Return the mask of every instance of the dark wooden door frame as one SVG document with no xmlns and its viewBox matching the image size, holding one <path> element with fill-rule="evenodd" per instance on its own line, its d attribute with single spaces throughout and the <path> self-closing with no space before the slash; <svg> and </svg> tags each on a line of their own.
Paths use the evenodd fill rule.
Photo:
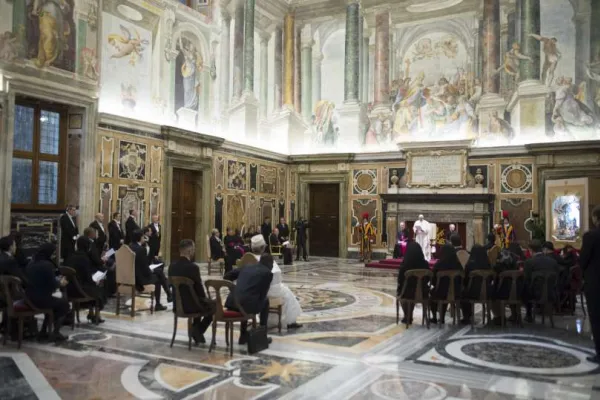
<svg viewBox="0 0 600 400">
<path fill-rule="evenodd" d="M 339 257 L 339 237 L 340 235 L 338 219 L 339 221 L 339 199 L 340 195 L 339 190 L 339 185 L 335 183 L 311 183 L 309 186 L 309 209 L 311 229 L 311 235 L 307 237 L 312 241 L 308 246 L 315 247 L 311 250 L 313 255 L 329 256 L 334 257 Z M 312 201 L 319 203 L 327 201 L 322 196 L 318 196 L 318 200 L 315 195 L 319 191 L 316 189 L 323 190 L 323 186 L 328 187 L 325 191 L 329 192 L 332 188 L 336 193 L 335 203 L 331 204 L 335 206 L 335 213 L 333 214 L 328 213 L 319 215 L 328 219 L 335 218 L 336 222 L 333 230 L 336 231 L 335 237 L 330 239 L 335 243 L 332 253 L 333 254 L 328 254 L 327 247 L 319 246 L 321 251 L 318 255 L 316 247 L 319 241 L 313 241 L 318 237 L 322 239 L 323 237 L 320 233 L 335 233 L 333 232 L 325 232 L 330 230 L 331 222 L 324 221 L 325 225 L 316 224 L 317 216 L 317 206 Z"/>
<path fill-rule="evenodd" d="M 202 189 L 202 172 L 198 171 L 178 168 L 173 168 L 172 177 L 172 189 L 170 193 L 171 197 L 171 209 L 167 212 L 170 212 L 172 226 L 170 243 L 167 244 L 170 248 L 172 255 L 177 254 L 178 241 L 184 238 L 189 238 L 195 240 L 197 226 L 196 222 L 198 210 L 197 206 L 201 197 Z M 189 172 L 193 181 L 193 188 L 194 204 L 192 210 L 194 221 L 187 221 L 193 223 L 193 234 L 183 237 L 179 234 L 180 230 L 179 228 L 183 228 L 181 224 L 186 222 L 187 217 L 181 214 L 189 209 L 185 207 L 185 202 L 184 197 L 188 191 L 185 188 L 186 184 L 185 182 L 189 183 L 189 180 L 186 180 L 186 176 Z M 177 198 L 179 202 L 179 221 L 173 221 L 173 198 Z M 176 173 L 179 174 L 179 186 L 177 187 L 174 185 Z M 175 193 L 176 189 L 180 193 Z M 175 239 L 176 243 L 172 243 Z"/>
<path fill-rule="evenodd" d="M 339 199 L 340 203 L 339 212 L 339 258 L 346 258 L 348 253 L 348 202 L 349 178 L 348 171 L 338 171 L 329 173 L 317 173 L 303 172 L 298 174 L 298 188 L 297 192 L 298 208 L 296 215 L 302 215 L 305 219 L 310 219 L 310 184 L 329 183 L 335 183 L 339 185 Z M 310 254 L 310 247 L 308 246 L 309 256 Z M 308 234 L 310 236 L 310 228 Z"/>
</svg>

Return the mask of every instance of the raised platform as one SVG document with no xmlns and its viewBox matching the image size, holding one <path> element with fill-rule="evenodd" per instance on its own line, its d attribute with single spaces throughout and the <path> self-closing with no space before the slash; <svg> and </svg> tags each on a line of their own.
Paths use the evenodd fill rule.
<svg viewBox="0 0 600 400">
<path fill-rule="evenodd" d="M 402 263 L 403 259 L 402 258 L 396 259 L 392 258 L 378 261 L 372 261 L 364 266 L 368 268 L 389 269 L 399 269 Z M 434 265 L 437 260 L 433 259 L 429 261 L 430 267 Z"/>
</svg>

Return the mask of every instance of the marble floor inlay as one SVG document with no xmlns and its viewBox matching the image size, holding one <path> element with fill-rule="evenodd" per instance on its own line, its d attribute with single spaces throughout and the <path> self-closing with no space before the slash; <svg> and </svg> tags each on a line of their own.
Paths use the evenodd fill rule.
<svg viewBox="0 0 600 400">
<path fill-rule="evenodd" d="M 594 353 L 588 320 L 582 314 L 555 317 L 556 328 L 534 324 L 505 328 L 481 326 L 481 308 L 476 308 L 476 326 L 432 325 L 430 329 L 421 325 L 421 308 L 417 307 L 413 326 L 396 325 L 396 271 L 366 269 L 354 260 L 314 257 L 309 261 L 283 267 L 284 280 L 301 303 L 304 312 L 298 319 L 303 328 L 277 332 L 275 316 L 270 316 L 269 323 L 273 343 L 263 352 L 249 356 L 246 347 L 237 345 L 239 325 L 234 326 L 233 357 L 226 347 L 224 325 L 218 324 L 215 350 L 209 353 L 207 344 L 187 348 L 186 321 L 180 319 L 174 347 L 169 347 L 174 322 L 171 310 L 152 314 L 142 309 L 149 301 L 137 298 L 135 318 L 127 313 L 116 316 L 114 299 L 110 300 L 103 315 L 107 322 L 98 326 L 84 323 L 73 331 L 68 327 L 62 328 L 69 340 L 59 345 L 26 341 L 20 351 L 13 341 L 0 348 L 0 399 L 115 399 L 218 399 L 361 400 L 438 400 L 600 399 L 600 367 L 585 359 Z M 202 277 L 208 279 L 206 266 L 202 265 Z"/>
</svg>

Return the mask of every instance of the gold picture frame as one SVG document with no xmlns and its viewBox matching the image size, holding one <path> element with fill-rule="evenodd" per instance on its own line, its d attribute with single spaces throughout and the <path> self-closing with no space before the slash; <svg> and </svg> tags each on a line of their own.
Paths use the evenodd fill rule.
<svg viewBox="0 0 600 400">
<path fill-rule="evenodd" d="M 588 228 L 588 178 L 553 180 L 546 181 L 545 205 L 546 223 L 546 240 L 553 242 L 556 247 L 563 247 L 568 244 L 577 248 L 581 247 L 583 234 Z"/>
</svg>

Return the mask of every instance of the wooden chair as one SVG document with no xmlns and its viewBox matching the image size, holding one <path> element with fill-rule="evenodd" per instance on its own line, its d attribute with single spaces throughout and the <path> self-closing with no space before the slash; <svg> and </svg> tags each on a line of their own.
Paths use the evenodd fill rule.
<svg viewBox="0 0 600 400">
<path fill-rule="evenodd" d="M 576 305 L 577 297 L 579 294 L 579 299 L 584 316 L 588 316 L 587 315 L 584 302 L 583 287 L 583 272 L 580 266 L 577 265 L 570 268 L 569 273 L 569 293 L 571 308 L 572 315 L 574 315 L 576 310 Z"/>
<path fill-rule="evenodd" d="M 272 245 L 270 235 L 269 236 L 268 241 L 269 241 L 268 245 L 269 245 L 270 252 L 273 257 L 282 255 L 282 246 L 280 245 Z"/>
<path fill-rule="evenodd" d="M 282 315 L 283 301 L 281 297 L 269 297 L 269 313 L 272 314 L 276 314 L 278 317 L 278 333 L 281 334 L 282 330 Z"/>
<path fill-rule="evenodd" d="M 213 319 L 212 328 L 212 337 L 211 344 L 209 348 L 209 353 L 216 345 L 216 340 L 217 322 L 225 322 L 226 345 L 230 348 L 230 356 L 233 356 L 233 326 L 235 322 L 245 322 L 251 320 L 253 328 L 256 328 L 256 319 L 255 315 L 250 315 L 245 312 L 239 303 L 238 299 L 234 296 L 235 307 L 240 311 L 228 310 L 224 308 L 225 299 L 221 295 L 221 288 L 227 288 L 230 293 L 234 293 L 235 284 L 226 280 L 207 280 L 205 284 L 207 291 L 207 296 L 211 299 L 211 288 L 215 292 L 216 312 Z"/>
<path fill-rule="evenodd" d="M 77 321 L 78 328 L 80 324 L 80 316 L 79 312 L 82 305 L 80 304 L 94 302 L 94 314 L 96 317 L 95 324 L 97 325 L 100 317 L 99 308 L 99 301 L 85 293 L 77 277 L 76 271 L 70 267 L 64 266 L 59 268 L 60 274 L 64 276 L 72 286 L 77 293 L 77 297 L 67 296 L 66 298 L 71 304 L 75 314 L 71 326 L 73 331 L 75 328 L 75 318 Z"/>
<path fill-rule="evenodd" d="M 151 303 L 149 310 L 153 315 L 154 307 L 154 285 L 146 285 L 141 293 L 136 292 L 135 273 L 135 253 L 126 245 L 122 245 L 115 254 L 116 266 L 116 283 L 117 287 L 116 300 L 116 315 L 120 315 L 121 304 L 120 302 L 122 294 L 131 296 L 131 310 L 130 315 L 134 319 L 136 308 L 136 296 L 147 298 L 150 297 Z"/>
<path fill-rule="evenodd" d="M 461 249 L 457 251 L 457 256 L 463 268 L 464 269 L 468 261 L 470 256 L 469 252 L 464 249 Z"/>
<path fill-rule="evenodd" d="M 413 317 L 414 308 L 412 311 L 410 305 L 422 304 L 423 308 L 423 319 L 422 324 L 426 323 L 428 330 L 430 326 L 429 317 L 429 296 L 425 288 L 423 288 L 425 279 L 432 280 L 433 274 L 431 270 L 418 269 L 406 271 L 404 284 L 400 296 L 397 297 L 396 306 L 396 323 L 399 324 L 399 312 L 400 304 L 404 305 L 407 310 L 409 310 L 408 315 L 405 315 L 406 321 L 406 328 L 408 328 Z M 416 283 L 415 294 L 414 298 L 405 298 L 409 278 L 415 278 L 417 282 Z"/>
<path fill-rule="evenodd" d="M 190 293 L 194 303 L 194 308 L 198 309 L 202 309 L 203 307 L 194 288 L 194 281 L 185 277 L 177 277 L 169 277 L 169 283 L 174 289 L 176 298 L 174 317 L 174 326 L 172 339 L 169 347 L 173 347 L 176 336 L 178 325 L 178 318 L 187 318 L 188 324 L 187 323 L 188 333 L 188 350 L 191 350 L 192 334 L 192 329 L 193 319 L 210 315 L 212 314 L 204 312 L 188 313 L 184 312 L 183 302 L 181 294 L 181 288 L 186 286 L 188 294 Z"/>
<path fill-rule="evenodd" d="M 28 299 L 22 286 L 21 280 L 15 276 L 4 275 L 0 277 L 1 295 L 6 303 L 6 307 L 4 311 L 6 321 L 6 325 L 3 337 L 3 345 L 6 345 L 8 336 L 11 332 L 11 319 L 16 318 L 18 321 L 18 348 L 21 349 L 24 327 L 24 319 L 28 317 L 32 317 L 36 315 L 43 314 L 48 317 L 48 332 L 52 331 L 54 316 L 52 309 L 41 309 L 34 306 Z M 20 298 L 20 300 L 15 300 L 15 298 Z"/>
<path fill-rule="evenodd" d="M 237 268 L 240 268 L 246 265 L 250 265 L 255 264 L 258 262 L 255 256 L 251 253 L 245 253 L 242 257 L 241 259 L 237 260 L 236 265 Z"/>
<path fill-rule="evenodd" d="M 504 271 L 499 274 L 498 277 L 499 282 L 498 287 L 502 287 L 503 281 L 506 280 L 511 280 L 511 287 L 508 299 L 503 300 L 499 300 L 501 316 L 501 325 L 506 326 L 505 315 L 505 308 L 507 304 L 516 307 L 516 314 L 517 322 L 522 328 L 523 326 L 522 315 L 521 308 L 523 304 L 521 297 L 521 295 L 518 290 L 518 281 L 523 279 L 523 271 L 519 270 Z"/>
<path fill-rule="evenodd" d="M 495 245 L 487 252 L 488 256 L 488 259 L 490 263 L 490 266 L 493 267 L 496 265 L 498 257 L 500 253 L 500 247 L 496 245 Z"/>
<path fill-rule="evenodd" d="M 486 306 L 487 308 L 487 318 L 488 322 L 491 321 L 491 298 L 489 297 L 488 288 L 492 281 L 496 275 L 496 271 L 485 269 L 480 270 L 474 270 L 469 273 L 469 283 L 466 292 L 469 294 L 475 278 L 481 278 L 481 286 L 479 295 L 477 299 L 464 299 L 471 304 L 471 326 L 474 327 L 475 313 L 475 304 L 482 304 L 482 324 L 485 324 L 486 318 Z"/>
<path fill-rule="evenodd" d="M 442 316 L 443 307 L 449 304 L 451 308 L 451 313 L 453 320 L 453 324 L 456 324 L 456 319 L 459 308 L 459 297 L 461 292 L 462 282 L 464 278 L 464 271 L 460 270 L 444 270 L 436 272 L 436 280 L 433 287 L 438 287 L 443 278 L 448 279 L 449 283 L 447 295 L 445 299 L 435 300 L 431 299 L 432 302 L 436 301 L 438 305 L 438 311 Z M 457 278 L 460 278 L 458 292 L 456 292 L 455 282 Z M 441 322 L 441 317 L 439 321 Z"/>
<path fill-rule="evenodd" d="M 555 300 L 558 295 L 556 292 L 556 287 L 558 280 L 558 276 L 556 273 L 542 272 L 533 272 L 531 278 L 531 286 L 541 288 L 541 292 L 539 296 L 535 296 L 530 300 L 532 305 L 532 318 L 535 323 L 535 314 L 536 306 L 541 306 L 542 324 L 544 324 L 546 314 L 548 314 L 552 329 L 554 327 L 553 314 L 554 300 L 551 300 L 551 294 L 553 290 L 555 293 Z M 541 287 L 539 284 L 541 281 Z"/>
<path fill-rule="evenodd" d="M 216 260 L 213 260 L 212 257 L 210 245 L 210 236 L 206 234 L 207 256 L 207 261 L 208 265 L 207 267 L 209 276 L 211 274 L 211 270 L 212 262 L 214 261 L 219 263 L 219 271 L 221 276 L 223 275 L 224 271 L 224 262 L 225 264 L 224 258 L 220 258 Z"/>
</svg>

